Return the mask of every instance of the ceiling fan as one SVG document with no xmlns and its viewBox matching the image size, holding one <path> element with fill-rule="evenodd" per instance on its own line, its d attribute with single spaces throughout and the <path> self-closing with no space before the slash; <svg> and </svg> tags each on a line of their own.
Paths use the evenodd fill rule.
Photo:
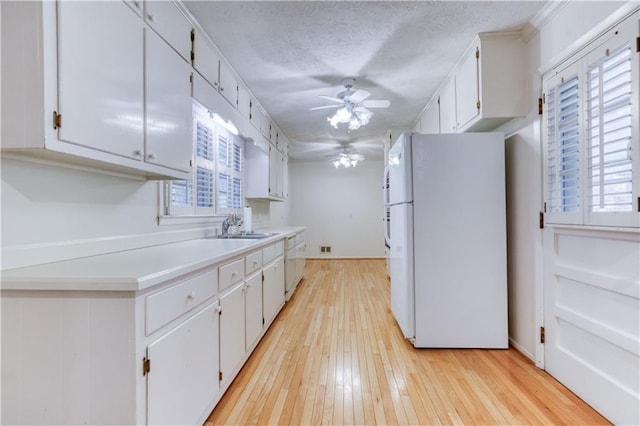
<svg viewBox="0 0 640 426">
<path fill-rule="evenodd" d="M 330 105 L 310 108 L 310 110 L 317 110 L 333 108 L 338 108 L 335 114 L 327 119 L 335 129 L 339 123 L 349 123 L 349 129 L 354 130 L 363 125 L 366 125 L 373 114 L 368 108 L 387 108 L 391 105 L 389 100 L 366 100 L 372 93 L 363 89 L 354 89 L 355 81 L 354 77 L 344 78 L 341 83 L 346 89 L 338 93 L 336 97 L 321 95 L 319 97 L 326 100 L 332 101 L 336 105 Z"/>
<path fill-rule="evenodd" d="M 346 168 L 355 167 L 359 161 L 365 161 L 365 157 L 361 154 L 356 152 L 351 148 L 349 143 L 340 143 L 340 146 L 337 148 L 341 151 L 338 154 L 328 155 L 325 157 L 331 161 L 335 168 Z"/>
</svg>

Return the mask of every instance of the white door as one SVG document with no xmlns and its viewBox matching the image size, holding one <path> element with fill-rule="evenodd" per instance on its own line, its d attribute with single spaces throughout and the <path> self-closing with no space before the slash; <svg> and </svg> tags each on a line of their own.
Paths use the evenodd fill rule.
<svg viewBox="0 0 640 426">
<path fill-rule="evenodd" d="M 59 130 L 60 140 L 131 158 L 142 160 L 144 120 L 143 101 L 143 31 L 141 19 L 123 2 L 72 2 L 62 1 L 57 3 L 58 11 L 58 31 L 59 111 L 62 115 L 62 125 Z"/>
<path fill-rule="evenodd" d="M 413 206 L 409 204 L 400 204 L 391 206 L 390 214 L 391 228 L 390 251 L 389 259 L 391 283 L 391 305 L 392 311 L 405 337 L 411 339 L 415 338 L 415 315 L 414 292 L 413 253 L 413 234 L 412 230 L 413 220 Z"/>
<path fill-rule="evenodd" d="M 244 299 L 245 287 L 244 281 L 234 287 L 220 298 L 220 370 L 223 382 L 228 381 L 231 376 L 240 363 L 245 354 L 245 301 Z"/>
<path fill-rule="evenodd" d="M 209 405 L 217 396 L 219 391 L 218 376 L 218 303 L 209 306 L 147 347 L 148 357 L 151 361 L 151 369 L 147 377 L 147 425 L 163 424 L 196 424 L 204 414 L 201 410 Z"/>
</svg>

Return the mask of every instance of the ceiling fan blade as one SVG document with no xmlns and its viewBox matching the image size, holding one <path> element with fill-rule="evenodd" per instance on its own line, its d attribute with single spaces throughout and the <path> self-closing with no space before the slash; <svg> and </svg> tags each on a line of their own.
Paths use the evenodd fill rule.
<svg viewBox="0 0 640 426">
<path fill-rule="evenodd" d="M 310 110 L 319 110 L 331 108 L 337 108 L 341 106 L 339 105 L 329 105 L 327 106 L 323 106 L 310 108 Z"/>
<path fill-rule="evenodd" d="M 362 105 L 368 108 L 387 108 L 391 105 L 389 100 L 367 100 L 362 103 Z"/>
<path fill-rule="evenodd" d="M 320 98 L 328 100 L 334 102 L 341 103 L 345 102 L 341 99 L 329 96 L 323 95 L 319 95 Z"/>
<path fill-rule="evenodd" d="M 359 103 L 363 101 L 371 95 L 372 94 L 368 91 L 363 89 L 359 89 L 349 96 L 349 101 L 355 104 Z"/>
</svg>

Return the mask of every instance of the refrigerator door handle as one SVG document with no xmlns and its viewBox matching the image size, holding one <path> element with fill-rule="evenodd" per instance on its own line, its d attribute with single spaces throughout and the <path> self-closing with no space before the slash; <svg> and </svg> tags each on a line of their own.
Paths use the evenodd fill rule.
<svg viewBox="0 0 640 426">
<path fill-rule="evenodd" d="M 390 223 L 389 223 L 385 223 L 384 232 L 385 242 L 388 247 L 391 247 L 390 234 L 389 236 L 390 230 Z M 390 208 L 386 206 L 385 211 L 385 222 L 389 221 L 390 222 L 390 216 L 389 212 Z"/>
<path fill-rule="evenodd" d="M 390 169 L 388 165 L 386 165 L 384 170 L 383 187 L 383 203 L 386 207 L 389 204 L 390 200 L 390 188 L 389 175 Z"/>
</svg>

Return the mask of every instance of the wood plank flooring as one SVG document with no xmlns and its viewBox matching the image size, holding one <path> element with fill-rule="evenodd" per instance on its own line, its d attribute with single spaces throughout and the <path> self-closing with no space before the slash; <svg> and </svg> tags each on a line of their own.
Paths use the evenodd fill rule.
<svg viewBox="0 0 640 426">
<path fill-rule="evenodd" d="M 468 350 L 414 349 L 402 336 L 391 313 L 389 303 L 389 283 L 384 270 L 384 260 L 308 260 L 306 274 L 291 301 L 287 304 L 205 424 L 240 424 L 253 425 L 276 424 L 322 424 L 329 425 L 418 424 L 422 425 L 457 424 L 609 424 L 606 420 L 577 397 L 515 350 Z"/>
</svg>

